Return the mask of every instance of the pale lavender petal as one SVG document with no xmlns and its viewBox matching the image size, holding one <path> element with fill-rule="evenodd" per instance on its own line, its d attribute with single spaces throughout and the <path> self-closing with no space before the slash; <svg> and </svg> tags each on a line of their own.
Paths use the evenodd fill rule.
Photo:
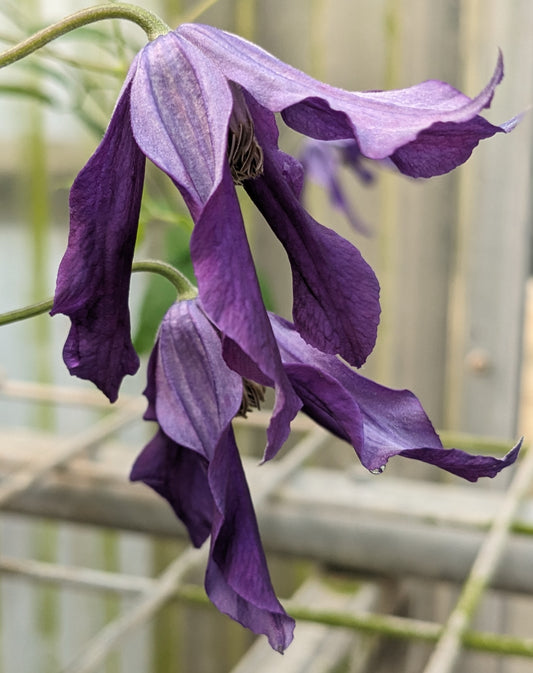
<svg viewBox="0 0 533 673">
<path fill-rule="evenodd" d="M 157 419 L 164 432 L 176 443 L 197 452 L 210 461 L 220 436 L 238 412 L 242 399 L 242 381 L 240 376 L 228 367 L 223 358 L 221 339 L 216 329 L 204 313 L 195 299 L 173 304 L 165 316 L 159 330 L 155 368 L 155 387 L 156 391 L 155 410 Z"/>
<path fill-rule="evenodd" d="M 160 430 L 138 456 L 131 470 L 130 479 L 134 481 L 142 481 L 166 500 L 186 527 L 192 542 L 197 547 L 201 546 L 210 534 L 213 516 L 213 502 L 207 476 L 207 461 L 198 453 L 176 444 Z"/>
<path fill-rule="evenodd" d="M 319 82 L 279 60 L 259 47 L 241 38 L 209 26 L 194 24 L 184 24 L 175 32 L 197 46 L 210 56 L 227 78 L 240 84 L 262 105 L 273 112 L 282 112 L 285 123 L 309 137 L 326 140 L 353 138 L 357 140 L 362 153 L 369 158 L 382 159 L 391 155 L 399 148 L 416 139 L 420 132 L 438 122 L 462 123 L 471 120 L 490 104 L 496 87 L 504 74 L 501 54 L 490 82 L 476 98 L 471 99 L 444 82 L 432 80 L 404 89 L 392 91 L 350 92 Z"/>
<path fill-rule="evenodd" d="M 293 279 L 293 316 L 296 327 L 307 342 L 327 353 L 339 354 L 352 364 L 361 366 L 375 345 L 380 312 L 379 297 L 379 284 L 373 271 L 353 245 L 333 231 L 316 222 L 302 206 L 286 175 L 301 171 L 300 163 L 277 149 L 277 129 L 272 115 L 250 100 L 256 135 L 264 153 L 264 171 L 262 176 L 245 182 L 245 188 L 285 248 L 291 264 Z"/>
<path fill-rule="evenodd" d="M 67 250 L 60 265 L 52 314 L 63 313 L 70 317 L 72 325 L 63 352 L 65 362 L 73 375 L 93 381 L 113 402 L 117 397 L 120 384 L 125 375 L 135 373 L 140 363 L 131 342 L 128 302 L 131 269 L 135 243 L 144 176 L 145 159 L 134 141 L 129 122 L 129 83 L 121 94 L 107 131 L 99 147 L 74 182 L 70 196 L 70 230 Z"/>
<path fill-rule="evenodd" d="M 492 477 L 516 460 L 520 444 L 515 447 L 502 459 L 486 456 L 477 456 L 455 449 L 444 449 L 438 436 L 416 396 L 407 390 L 392 390 L 376 383 L 358 374 L 336 358 L 323 353 L 305 343 L 291 324 L 271 314 L 271 320 L 289 378 L 303 402 L 303 411 L 331 432 L 352 444 L 364 466 L 370 470 L 377 470 L 383 467 L 392 456 L 399 455 L 427 462 L 471 481 L 475 481 L 480 477 Z M 358 432 L 358 415 L 354 415 L 354 422 L 350 423 L 350 408 L 347 396 L 352 397 L 352 404 L 357 407 L 362 420 L 364 440 L 361 444 Z"/>
<path fill-rule="evenodd" d="M 171 32 L 146 45 L 140 54 L 138 67 L 133 80 L 131 98 L 131 122 L 134 135 L 139 146 L 148 158 L 172 178 L 180 189 L 194 218 L 198 217 L 202 208 L 221 179 L 223 165 L 227 164 L 227 132 L 233 101 L 228 82 L 210 58 L 195 46 L 181 39 L 178 32 Z"/>
<path fill-rule="evenodd" d="M 255 633 L 267 635 L 270 645 L 279 652 L 284 652 L 293 638 L 294 620 L 286 614 L 276 597 L 270 579 L 248 488 L 231 427 L 216 449 L 214 458 L 209 467 L 209 481 L 216 506 L 213 525 L 210 556 L 207 569 L 205 583 L 207 594 L 218 609 Z"/>
</svg>

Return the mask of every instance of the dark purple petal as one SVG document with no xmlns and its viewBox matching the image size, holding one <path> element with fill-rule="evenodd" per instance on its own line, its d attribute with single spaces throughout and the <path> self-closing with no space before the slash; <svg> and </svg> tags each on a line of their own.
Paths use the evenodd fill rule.
<svg viewBox="0 0 533 673">
<path fill-rule="evenodd" d="M 194 218 L 198 217 L 201 209 L 221 179 L 223 167 L 227 162 L 227 130 L 233 103 L 232 94 L 228 83 L 213 61 L 199 49 L 182 39 L 177 32 L 161 36 L 144 47 L 140 54 L 138 67 L 133 80 L 131 98 L 131 120 L 133 132 L 139 146 L 147 157 L 171 177 L 180 189 Z"/>
<path fill-rule="evenodd" d="M 213 453 L 221 435 L 239 410 L 242 399 L 242 378 L 227 366 L 222 355 L 222 346 L 219 334 L 195 300 L 174 303 L 165 316 L 159 330 L 155 368 L 155 388 L 156 392 L 155 409 L 158 422 L 165 433 L 176 443 L 197 452 L 208 460 L 212 459 Z"/>
<path fill-rule="evenodd" d="M 383 467 L 391 456 L 400 455 L 429 463 L 472 481 L 485 476 L 492 477 L 516 460 L 520 444 L 502 459 L 485 456 L 477 456 L 455 449 L 444 449 L 438 436 L 416 396 L 407 390 L 392 390 L 376 383 L 358 374 L 336 358 L 316 350 L 303 341 L 291 324 L 271 314 L 272 324 L 288 376 L 303 402 L 303 411 L 331 432 L 352 444 L 364 466 L 370 470 L 377 470 Z M 362 420 L 364 442 L 360 441 L 359 418 Z M 354 408 L 358 407 L 358 413 L 350 410 L 350 396 Z"/>
<path fill-rule="evenodd" d="M 267 433 L 268 441 L 265 457 L 270 458 L 276 453 L 289 434 L 289 424 L 296 414 L 301 405 L 285 375 L 278 350 L 263 302 L 243 223 L 239 205 L 228 166 L 226 165 L 221 183 L 210 198 L 196 224 L 191 237 L 191 253 L 203 308 L 226 339 L 233 341 L 236 347 L 225 347 L 225 356 L 229 365 L 243 376 L 249 376 L 249 366 L 242 370 L 245 359 L 261 372 L 264 378 L 260 381 L 274 387 L 276 392 L 276 402 Z M 246 358 L 238 356 L 245 353 Z"/>
<path fill-rule="evenodd" d="M 503 132 L 502 128 L 491 124 L 482 117 L 478 116 L 471 120 L 460 123 L 436 123 L 428 129 L 421 132 L 416 139 L 396 150 L 391 156 L 392 161 L 402 173 L 417 178 L 425 178 L 446 173 L 463 163 L 469 158 L 473 150 L 482 139 L 488 138 L 499 132 Z"/>
<path fill-rule="evenodd" d="M 176 32 L 180 37 L 193 43 L 214 61 L 227 78 L 241 85 L 264 107 L 274 112 L 282 112 L 285 122 L 294 129 L 311 137 L 324 140 L 355 138 L 363 154 L 371 159 L 382 159 L 391 155 L 399 148 L 416 139 L 420 132 L 438 122 L 462 123 L 471 120 L 490 104 L 496 87 L 504 74 L 501 54 L 490 82 L 476 98 L 471 99 L 444 82 L 432 80 L 404 89 L 392 91 L 350 92 L 321 83 L 279 60 L 259 47 L 239 37 L 208 26 L 196 24 L 183 24 Z"/>
<path fill-rule="evenodd" d="M 364 427 L 364 420 L 358 404 L 351 392 L 347 390 L 335 379 L 319 368 L 304 364 L 286 364 L 285 368 L 292 385 L 304 403 L 302 410 L 310 416 L 320 425 L 335 435 L 344 439 L 352 445 L 358 455 L 366 455 Z M 370 457 L 372 465 L 371 469 L 379 467 L 383 464 L 383 460 L 373 452 Z"/>
<path fill-rule="evenodd" d="M 432 464 L 458 476 L 473 482 L 482 477 L 494 477 L 504 468 L 514 463 L 518 456 L 522 443 L 522 439 L 518 444 L 501 459 L 482 455 L 473 455 L 461 450 L 456 449 L 414 448 L 401 451 L 399 455 Z"/>
<path fill-rule="evenodd" d="M 216 449 L 214 458 L 209 466 L 209 481 L 216 506 L 215 510 L 211 542 L 211 551 L 206 574 L 205 584 L 207 594 L 218 609 L 255 633 L 267 635 L 270 645 L 279 652 L 283 652 L 290 643 L 293 636 L 294 620 L 286 614 L 276 597 L 270 579 L 248 488 L 231 427 Z"/>
<path fill-rule="evenodd" d="M 264 159 L 264 175 L 245 183 L 245 188 L 285 248 L 291 264 L 293 277 L 293 316 L 296 327 L 306 341 L 325 352 L 333 354 L 338 353 L 353 365 L 361 366 L 375 345 L 380 310 L 379 301 L 379 284 L 373 271 L 353 245 L 334 232 L 315 221 L 302 206 L 286 175 L 301 171 L 300 163 L 277 149 L 275 142 L 277 132 L 273 115 L 250 101 L 257 138 L 263 149 Z"/>
<path fill-rule="evenodd" d="M 131 481 L 142 481 L 167 500 L 177 516 L 186 527 L 192 542 L 197 547 L 201 546 L 210 534 L 213 515 L 213 502 L 207 476 L 207 462 L 203 456 L 177 444 L 159 430 L 152 440 L 147 444 L 134 463 L 130 476 Z"/>
<path fill-rule="evenodd" d="M 125 375 L 135 373 L 140 363 L 131 343 L 128 302 L 131 268 L 135 243 L 144 176 L 145 159 L 134 141 L 129 122 L 130 109 L 129 96 L 131 85 L 127 82 L 119 99 L 106 133 L 99 147 L 74 182 L 70 195 L 70 230 L 67 250 L 60 265 L 52 314 L 62 313 L 70 317 L 72 325 L 63 352 L 65 363 L 73 375 L 93 381 L 112 401 L 116 400 L 120 383 Z"/>
</svg>

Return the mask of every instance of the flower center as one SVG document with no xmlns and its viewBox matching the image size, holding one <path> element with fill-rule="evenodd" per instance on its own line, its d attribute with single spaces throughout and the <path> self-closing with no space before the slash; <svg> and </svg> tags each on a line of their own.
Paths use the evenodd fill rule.
<svg viewBox="0 0 533 673">
<path fill-rule="evenodd" d="M 261 404 L 264 400 L 265 387 L 243 377 L 243 393 L 241 405 L 236 415 L 245 418 L 247 417 L 247 413 L 253 410 L 254 408 L 259 409 Z"/>
<path fill-rule="evenodd" d="M 233 108 L 229 123 L 228 144 L 228 156 L 232 177 L 235 184 L 240 185 L 246 180 L 253 179 L 261 175 L 263 171 L 263 152 L 255 137 L 253 120 L 240 87 L 232 84 L 233 102 Z"/>
<path fill-rule="evenodd" d="M 245 180 L 253 179 L 261 175 L 263 171 L 263 153 L 255 138 L 254 133 L 253 124 L 249 125 L 242 125 L 241 123 L 236 131 L 230 128 L 228 143 L 228 156 L 233 180 L 236 185 L 242 185 Z"/>
</svg>

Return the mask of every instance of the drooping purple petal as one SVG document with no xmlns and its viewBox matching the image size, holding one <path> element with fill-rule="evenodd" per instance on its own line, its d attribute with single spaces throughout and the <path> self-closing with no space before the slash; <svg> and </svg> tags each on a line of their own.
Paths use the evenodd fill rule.
<svg viewBox="0 0 533 673">
<path fill-rule="evenodd" d="M 357 139 L 362 154 L 373 159 L 382 159 L 390 156 L 399 148 L 416 139 L 421 130 L 429 130 L 436 122 L 449 122 L 459 124 L 471 120 L 490 104 L 496 87 L 503 75 L 502 59 L 500 54 L 493 76 L 483 91 L 473 100 L 444 82 L 431 80 L 405 89 L 390 91 L 350 92 L 319 82 L 279 60 L 259 47 L 239 37 L 208 26 L 196 24 L 183 24 L 176 32 L 183 38 L 196 45 L 214 60 L 227 78 L 241 85 L 264 107 L 274 112 L 281 112 L 285 122 L 297 131 L 314 138 L 325 140 L 348 138 Z M 438 162 L 434 167 L 443 172 Z M 494 127 L 495 132 L 507 129 Z"/>
<path fill-rule="evenodd" d="M 303 402 L 303 411 L 331 432 L 352 444 L 364 466 L 370 470 L 377 470 L 383 467 L 391 456 L 399 455 L 427 462 L 471 481 L 475 481 L 480 477 L 492 477 L 517 459 L 520 443 L 502 459 L 485 456 L 476 456 L 457 449 L 445 449 L 416 396 L 407 390 L 392 390 L 361 376 L 336 358 L 318 351 L 304 342 L 291 324 L 271 314 L 271 320 L 289 378 Z M 359 414 L 350 409 L 350 397 L 354 408 L 358 408 Z M 362 420 L 363 443 L 361 437 L 359 415 Z"/>
<path fill-rule="evenodd" d="M 231 427 L 219 444 L 209 468 L 209 481 L 216 506 L 211 541 L 211 550 L 205 579 L 206 593 L 218 609 L 254 632 L 267 635 L 270 645 L 276 650 L 283 653 L 293 638 L 294 620 L 286 614 L 276 597 L 270 579 L 248 488 Z"/>
<path fill-rule="evenodd" d="M 447 173 L 467 160 L 480 140 L 490 137 L 504 129 L 493 125 L 479 115 L 470 120 L 460 123 L 440 122 L 436 123 L 426 130 L 421 131 L 415 140 L 397 149 L 391 156 L 391 160 L 403 174 L 418 178 L 426 178 Z"/>
<path fill-rule="evenodd" d="M 249 99 L 257 139 L 263 148 L 264 160 L 263 176 L 245 182 L 245 188 L 285 248 L 291 264 L 293 279 L 293 316 L 296 327 L 306 341 L 325 352 L 333 354 L 337 353 L 356 366 L 362 365 L 374 347 L 380 315 L 379 284 L 373 271 L 354 246 L 336 233 L 315 221 L 302 206 L 286 175 L 301 171 L 301 165 L 277 148 L 277 128 L 273 115 Z"/>
<path fill-rule="evenodd" d="M 263 382 L 274 387 L 276 394 L 275 405 L 267 433 L 268 443 L 265 455 L 272 458 L 289 435 L 289 424 L 301 406 L 288 381 L 283 369 L 279 353 L 263 302 L 246 236 L 239 205 L 228 166 L 226 165 L 221 183 L 210 198 L 196 223 L 191 239 L 191 253 L 203 306 L 211 319 L 227 340 L 234 342 L 235 347 L 228 343 L 223 352 L 229 365 L 243 376 L 250 376 L 248 364 L 252 363 L 264 376 Z"/>
<path fill-rule="evenodd" d="M 131 343 L 128 301 L 131 270 L 143 184 L 145 159 L 134 141 L 129 122 L 130 109 L 129 96 L 131 84 L 127 81 L 101 144 L 76 179 L 70 192 L 70 230 L 67 250 L 59 267 L 54 304 L 51 314 L 62 313 L 70 317 L 71 327 L 63 352 L 65 363 L 73 375 L 93 381 L 108 397 L 112 402 L 116 400 L 120 383 L 125 375 L 135 373 L 140 363 Z"/>
<path fill-rule="evenodd" d="M 197 299 L 174 303 L 165 316 L 159 330 L 155 366 L 155 384 L 156 390 L 155 411 L 158 422 L 163 430 L 175 443 L 197 452 L 207 460 L 211 460 L 220 437 L 240 408 L 242 397 L 242 381 L 240 376 L 228 367 L 222 356 L 222 346 L 219 334 L 200 307 Z"/>
<path fill-rule="evenodd" d="M 517 459 L 522 443 L 521 439 L 502 459 L 483 455 L 473 455 L 459 449 L 431 448 L 416 448 L 403 450 L 399 455 L 431 464 L 474 483 L 480 477 L 494 477 L 504 468 L 513 464 Z"/>
<path fill-rule="evenodd" d="M 192 542 L 196 547 L 200 547 L 210 534 L 213 516 L 213 502 L 207 476 L 207 462 L 203 456 L 174 442 L 159 429 L 154 437 L 138 456 L 131 470 L 130 479 L 134 481 L 142 481 L 169 502 L 176 515 L 186 527 Z"/>
</svg>

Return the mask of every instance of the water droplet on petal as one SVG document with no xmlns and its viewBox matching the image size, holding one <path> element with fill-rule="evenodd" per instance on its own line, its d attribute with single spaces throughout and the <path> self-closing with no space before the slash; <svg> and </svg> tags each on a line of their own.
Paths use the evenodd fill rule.
<svg viewBox="0 0 533 673">
<path fill-rule="evenodd" d="M 369 470 L 370 473 L 374 475 L 378 475 L 383 473 L 385 470 L 386 465 L 383 465 L 379 467 L 374 469 Z"/>
</svg>

